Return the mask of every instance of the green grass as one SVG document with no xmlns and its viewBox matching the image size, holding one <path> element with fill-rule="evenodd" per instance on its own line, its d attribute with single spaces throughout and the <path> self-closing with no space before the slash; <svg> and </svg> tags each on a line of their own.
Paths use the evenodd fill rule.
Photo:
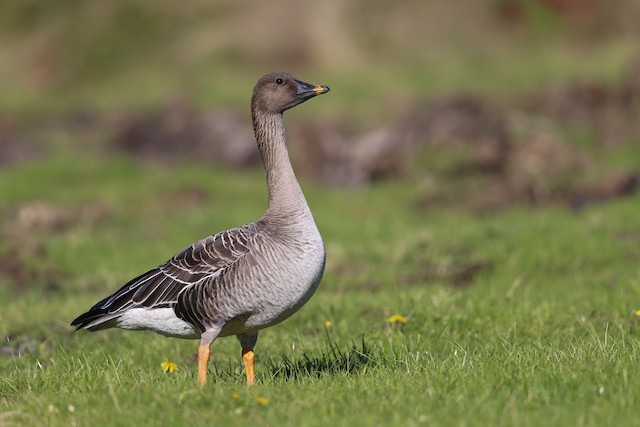
<svg viewBox="0 0 640 427">
<path fill-rule="evenodd" d="M 1 172 L 0 201 L 5 219 L 12 206 L 43 199 L 72 213 L 97 200 L 107 208 L 107 219 L 93 223 L 80 220 L 62 231 L 30 233 L 2 242 L 2 247 L 23 247 L 41 241 L 49 264 L 65 273 L 58 289 L 50 290 L 37 281 L 18 291 L 5 279 L 0 290 L 0 335 L 10 337 L 2 346 L 25 344 L 30 351 L 22 357 L 0 356 L 0 425 L 311 425 L 622 425 L 640 425 L 637 416 L 640 349 L 640 318 L 633 313 L 640 308 L 640 276 L 638 244 L 640 233 L 637 197 L 573 212 L 558 207 L 535 210 L 517 209 L 481 218 L 464 213 L 416 210 L 420 190 L 406 182 L 393 182 L 358 190 L 330 189 L 308 183 L 303 185 L 328 248 L 328 265 L 323 283 L 311 301 L 288 321 L 262 332 L 256 348 L 258 384 L 248 389 L 243 383 L 239 346 L 233 337 L 214 342 L 209 384 L 201 389 L 195 379 L 197 342 L 164 338 L 150 333 L 114 331 L 75 334 L 68 325 L 73 318 L 135 274 L 156 265 L 198 237 L 255 219 L 265 206 L 264 185 L 261 171 L 235 172 L 188 165 L 165 169 L 113 158 L 101 159 L 63 155 Z M 467 287 L 453 287 L 445 275 L 426 275 L 426 264 L 444 271 L 472 259 L 489 264 Z M 202 187 L 210 199 L 196 206 L 176 203 L 180 190 L 194 186 Z M 408 316 L 407 325 L 390 325 L 386 319 L 394 313 Z M 167 359 L 178 364 L 178 372 L 166 375 L 159 365 Z M 268 400 L 266 406 L 256 403 L 258 396 Z"/>
<path fill-rule="evenodd" d="M 261 332 L 256 351 L 257 385 L 245 387 L 238 342 L 232 337 L 214 342 L 208 385 L 197 385 L 195 356 L 198 342 L 170 339 L 144 332 L 73 333 L 71 320 L 135 275 L 160 263 L 198 238 L 257 219 L 267 203 L 261 170 L 234 171 L 188 164 L 169 168 L 105 154 L 106 129 L 69 132 L 55 120 L 69 112 L 118 113 L 156 107 L 179 94 L 203 107 L 248 110 L 249 83 L 267 70 L 287 68 L 303 79 L 332 86 L 331 100 L 288 113 L 290 118 L 339 119 L 355 129 L 368 129 L 401 117 L 407 105 L 453 93 L 486 93 L 496 102 L 581 79 L 612 82 L 620 79 L 637 56 L 637 27 L 631 0 L 610 10 L 611 16 L 589 30 L 539 13 L 513 28 L 491 18 L 499 2 L 473 2 L 443 7 L 444 2 L 334 2 L 340 13 L 324 15 L 324 7 L 280 2 L 237 6 L 237 2 L 153 2 L 104 2 L 73 5 L 20 0 L 7 3 L 0 17 L 5 53 L 0 59 L 0 109 L 6 114 L 9 132 L 16 119 L 16 132 L 50 150 L 40 159 L 0 170 L 0 273 L 12 270 L 2 264 L 13 251 L 30 276 L 20 287 L 0 274 L 0 426 L 68 425 L 379 426 L 540 426 L 640 426 L 640 315 L 640 200 L 637 196 L 572 212 L 560 206 L 514 209 L 481 217 L 452 208 L 424 208 L 424 174 L 360 189 L 336 189 L 306 182 L 304 188 L 327 247 L 327 270 L 317 294 L 290 320 Z M 597 148 L 591 129 L 563 129 L 562 139 L 578 145 L 598 160 L 589 171 L 595 176 L 612 169 L 639 170 L 637 140 L 617 149 Z M 14 210 L 41 201 L 71 218 L 62 228 L 19 228 Z M 415 168 L 446 169 L 451 159 L 427 149 L 417 156 Z M 386 319 L 395 313 L 408 317 L 407 325 L 391 325 Z M 167 375 L 160 366 L 166 359 L 178 364 L 178 371 Z M 481 269 L 466 280 L 457 279 L 474 264 Z M 320 31 L 317 22 L 330 23 L 338 31 Z M 194 189 L 203 197 L 200 201 L 183 196 Z M 277 8 L 292 10 L 282 22 Z M 93 218 L 91 208 L 103 213 Z"/>
</svg>

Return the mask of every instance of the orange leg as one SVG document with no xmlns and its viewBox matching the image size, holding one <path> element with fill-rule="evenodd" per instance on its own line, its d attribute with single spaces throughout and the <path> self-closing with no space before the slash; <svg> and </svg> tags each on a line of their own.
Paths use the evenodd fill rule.
<svg viewBox="0 0 640 427">
<path fill-rule="evenodd" d="M 205 385 L 207 378 L 207 371 L 208 363 L 211 352 L 209 345 L 200 344 L 198 351 L 198 380 L 201 385 Z"/>
<path fill-rule="evenodd" d="M 245 368 L 246 377 L 246 381 L 247 385 L 251 385 L 255 383 L 254 360 L 255 358 L 254 353 L 252 348 L 243 348 L 242 357 Z"/>
</svg>

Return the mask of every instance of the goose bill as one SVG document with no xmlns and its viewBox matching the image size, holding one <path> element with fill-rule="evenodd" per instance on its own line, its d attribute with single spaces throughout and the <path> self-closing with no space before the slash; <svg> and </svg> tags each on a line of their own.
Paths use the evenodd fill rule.
<svg viewBox="0 0 640 427">
<path fill-rule="evenodd" d="M 326 93 L 330 90 L 328 86 L 320 85 L 313 85 L 302 81 L 296 80 L 297 86 L 298 84 L 298 89 L 296 94 L 299 99 L 305 100 L 318 95 Z"/>
</svg>

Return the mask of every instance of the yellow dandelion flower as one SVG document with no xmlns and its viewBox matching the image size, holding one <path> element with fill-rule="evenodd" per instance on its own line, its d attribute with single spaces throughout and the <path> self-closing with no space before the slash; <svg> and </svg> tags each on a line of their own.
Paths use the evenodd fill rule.
<svg viewBox="0 0 640 427">
<path fill-rule="evenodd" d="M 234 391 L 232 395 L 232 399 L 234 400 L 238 400 L 240 397 L 239 393 Z"/>
<path fill-rule="evenodd" d="M 326 328 L 330 328 L 332 325 L 331 321 L 327 320 L 326 320 L 324 324 Z"/>
<path fill-rule="evenodd" d="M 636 316 L 639 316 L 640 318 L 640 310 L 636 310 L 638 311 L 635 311 Z"/>
<path fill-rule="evenodd" d="M 167 360 L 162 363 L 161 362 L 161 366 L 165 371 L 167 373 L 173 373 L 173 372 L 178 370 L 177 364 L 170 362 Z"/>
<path fill-rule="evenodd" d="M 389 317 L 387 319 L 388 322 L 393 324 L 395 323 L 399 323 L 406 324 L 408 321 L 407 317 L 400 315 L 396 314 Z"/>
<path fill-rule="evenodd" d="M 264 406 L 268 404 L 268 400 L 265 398 L 261 396 L 260 396 L 256 398 L 256 402 L 260 405 Z"/>
</svg>

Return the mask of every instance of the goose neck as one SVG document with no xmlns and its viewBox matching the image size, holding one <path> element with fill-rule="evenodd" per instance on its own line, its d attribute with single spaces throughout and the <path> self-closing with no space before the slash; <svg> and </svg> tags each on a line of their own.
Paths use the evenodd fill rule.
<svg viewBox="0 0 640 427">
<path fill-rule="evenodd" d="M 286 144 L 283 114 L 262 114 L 253 112 L 253 122 L 255 135 L 265 168 L 268 193 L 268 206 L 265 217 L 286 217 L 290 219 L 293 214 L 307 212 L 309 209 L 291 164 Z"/>
</svg>

